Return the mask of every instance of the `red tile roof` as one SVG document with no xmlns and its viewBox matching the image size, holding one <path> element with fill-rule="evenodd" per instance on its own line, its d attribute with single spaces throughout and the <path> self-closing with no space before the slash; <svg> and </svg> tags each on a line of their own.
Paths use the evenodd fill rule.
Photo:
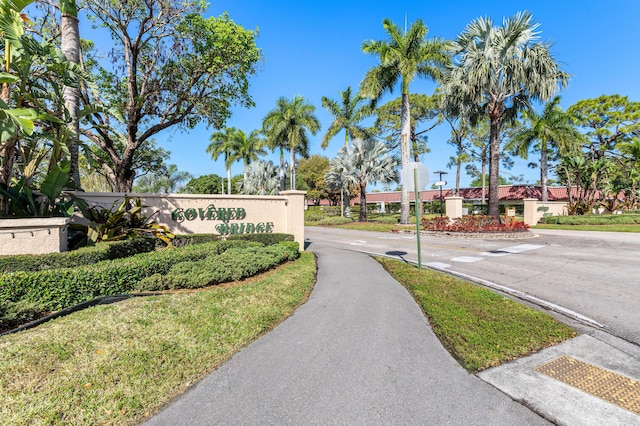
<svg viewBox="0 0 640 426">
<path fill-rule="evenodd" d="M 520 201 L 526 198 L 541 198 L 541 190 L 539 186 L 519 185 L 509 185 L 505 186 L 500 186 L 498 192 L 500 201 Z M 377 192 L 367 193 L 367 203 L 383 202 L 387 203 L 394 202 L 400 202 L 401 193 L 397 191 L 395 192 Z M 566 187 L 549 187 L 547 191 L 548 201 L 558 201 L 567 200 L 567 191 Z M 481 200 L 482 188 L 461 188 L 458 195 L 469 201 L 474 200 Z M 440 190 L 433 189 L 420 192 L 421 201 L 429 201 L 440 200 Z M 442 189 L 442 197 L 445 198 L 453 195 L 453 189 Z M 487 186 L 485 189 L 485 200 L 488 200 L 489 190 Z M 355 198 L 355 204 L 359 204 L 359 198 Z M 410 199 L 414 198 L 413 193 L 410 193 Z M 572 188 L 575 196 L 576 194 L 576 188 Z"/>
</svg>

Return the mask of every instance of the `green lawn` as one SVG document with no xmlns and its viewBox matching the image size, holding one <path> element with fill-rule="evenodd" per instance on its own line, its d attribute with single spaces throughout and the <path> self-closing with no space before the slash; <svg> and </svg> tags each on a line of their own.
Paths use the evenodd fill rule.
<svg viewBox="0 0 640 426">
<path fill-rule="evenodd" d="M 571 225 L 567 224 L 563 225 L 549 224 L 539 224 L 530 228 L 532 229 L 547 229 L 568 230 L 591 231 L 626 232 L 640 232 L 640 225 L 630 224 L 622 224 L 600 225 Z"/>
<path fill-rule="evenodd" d="M 454 277 L 427 269 L 420 269 L 404 262 L 383 258 L 376 258 L 386 270 L 410 291 L 427 316 L 435 333 L 450 352 L 469 371 L 479 371 L 534 352 L 575 336 L 575 331 L 545 313 L 535 310 L 478 286 Z"/>
<path fill-rule="evenodd" d="M 100 424 L 129 424 L 137 421 L 161 407 L 248 344 L 290 315 L 308 296 L 315 282 L 316 263 L 312 253 L 302 253 L 300 259 L 261 276 L 232 285 L 222 285 L 196 291 L 180 291 L 165 295 L 131 299 L 110 305 L 96 306 L 50 322 L 29 330 L 0 338 L 0 425 L 69 424 L 77 425 Z"/>
</svg>

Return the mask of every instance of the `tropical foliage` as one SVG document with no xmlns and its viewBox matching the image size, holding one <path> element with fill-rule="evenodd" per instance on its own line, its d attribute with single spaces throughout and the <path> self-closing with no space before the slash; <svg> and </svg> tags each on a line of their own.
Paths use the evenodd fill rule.
<svg viewBox="0 0 640 426">
<path fill-rule="evenodd" d="M 360 206 L 366 206 L 366 188 L 368 184 L 398 182 L 399 178 L 397 171 L 398 159 L 389 155 L 386 146 L 381 142 L 371 139 L 355 139 L 352 147 L 341 147 L 337 155 L 330 163 L 329 171 L 325 175 L 325 180 L 329 187 L 346 191 L 352 186 L 358 187 L 360 192 Z M 367 208 L 360 208 L 359 222 L 367 222 Z"/>
<path fill-rule="evenodd" d="M 503 122 L 514 120 L 519 112 L 529 107 L 533 101 L 548 100 L 554 96 L 560 87 L 566 86 L 569 77 L 567 73 L 560 70 L 558 64 L 551 54 L 548 43 L 539 42 L 538 25 L 529 12 L 521 12 L 508 19 L 504 19 L 501 26 L 495 26 L 491 18 L 479 18 L 471 22 L 449 47 L 455 58 L 453 65 L 449 68 L 442 86 L 442 94 L 451 111 L 455 111 L 465 107 L 471 107 L 473 112 L 472 117 L 476 122 L 480 117 L 488 116 L 490 125 L 489 197 L 489 215 L 499 218 L 498 197 L 498 183 L 501 146 L 500 135 Z"/>
<path fill-rule="evenodd" d="M 376 41 L 365 41 L 362 45 L 363 52 L 376 56 L 380 63 L 366 72 L 360 87 L 361 92 L 375 104 L 385 92 L 392 92 L 397 83 L 400 82 L 402 99 L 401 114 L 401 136 L 400 140 L 401 164 L 403 169 L 408 166 L 410 155 L 410 144 L 411 126 L 409 92 L 411 82 L 417 77 L 437 79 L 442 75 L 444 65 L 448 64 L 449 58 L 446 52 L 444 40 L 436 39 L 426 39 L 428 30 L 422 20 L 415 21 L 410 27 L 408 31 L 404 32 L 396 25 L 388 19 L 383 19 L 383 27 L 388 36 L 388 40 Z M 408 224 L 410 211 L 408 189 L 403 186 L 401 198 L 401 223 Z"/>
</svg>

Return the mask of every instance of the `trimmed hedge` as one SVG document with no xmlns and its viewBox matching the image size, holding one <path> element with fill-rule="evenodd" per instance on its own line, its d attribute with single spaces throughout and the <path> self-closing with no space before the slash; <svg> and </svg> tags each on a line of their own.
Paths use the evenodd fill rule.
<svg viewBox="0 0 640 426">
<path fill-rule="evenodd" d="M 242 247 L 232 247 L 220 254 L 210 256 L 203 260 L 195 262 L 183 262 L 173 266 L 166 275 L 155 274 L 142 280 L 137 286 L 137 290 L 148 291 L 187 288 L 198 288 L 221 283 L 240 280 L 267 270 L 288 260 L 293 260 L 299 258 L 299 248 L 297 242 L 285 242 L 269 246 L 253 245 Z"/>
<path fill-rule="evenodd" d="M 236 240 L 257 242 L 261 243 L 265 245 L 271 245 L 286 241 L 294 241 L 294 237 L 292 234 L 278 233 L 257 233 L 255 234 L 249 234 L 231 235 L 227 237 L 227 240 Z"/>
<path fill-rule="evenodd" d="M 319 225 L 334 226 L 347 224 L 352 222 L 354 221 L 350 218 L 337 216 L 335 217 L 328 217 L 324 219 L 319 222 Z"/>
<path fill-rule="evenodd" d="M 640 224 L 640 214 L 606 214 L 604 215 L 592 215 L 556 216 L 547 216 L 540 219 L 539 223 L 544 224 L 575 225 L 627 225 Z"/>
<path fill-rule="evenodd" d="M 172 247 L 183 247 L 188 245 L 199 244 L 218 241 L 220 240 L 220 236 L 215 234 L 184 234 L 182 235 L 176 235 L 172 242 Z"/>
<path fill-rule="evenodd" d="M 178 249 L 170 248 L 152 252 L 139 254 L 128 258 L 100 262 L 93 265 L 86 265 L 73 268 L 63 268 L 33 272 L 20 271 L 4 274 L 0 279 L 0 299 L 12 302 L 25 301 L 34 303 L 40 311 L 55 311 L 99 296 L 123 294 L 133 291 L 137 282 L 148 276 L 158 273 L 166 274 L 173 265 L 181 262 L 202 260 L 212 253 L 218 254 L 232 245 L 231 244 L 211 243 L 194 245 Z"/>
<path fill-rule="evenodd" d="M 299 255 L 298 244 L 294 242 L 283 242 L 279 244 L 265 247 L 261 243 L 246 241 L 217 241 L 209 243 L 195 244 L 180 248 L 169 248 L 116 260 L 70 268 L 51 269 L 34 272 L 19 271 L 3 274 L 0 280 L 0 299 L 6 303 L 3 309 L 6 313 L 13 304 L 24 302 L 39 312 L 56 311 L 101 296 L 124 294 L 137 290 L 146 290 L 164 288 L 201 287 L 209 284 L 233 280 L 251 275 L 269 268 L 289 259 L 296 259 Z M 175 266 L 180 266 L 173 275 L 189 271 L 188 284 L 183 286 L 177 284 L 161 287 L 140 284 L 148 277 L 167 275 Z M 0 324 L 5 313 L 0 312 Z M 213 274 L 211 279 L 207 278 L 207 274 Z"/>
<path fill-rule="evenodd" d="M 117 259 L 131 256 L 136 254 L 148 252 L 155 250 L 156 238 L 136 238 L 136 239 L 99 243 L 95 246 L 82 248 L 77 250 L 67 252 L 38 255 L 27 255 L 5 256 L 0 257 L 0 270 L 4 273 L 20 271 L 37 271 L 64 268 L 70 268 L 85 265 L 90 265 L 101 261 Z"/>
</svg>

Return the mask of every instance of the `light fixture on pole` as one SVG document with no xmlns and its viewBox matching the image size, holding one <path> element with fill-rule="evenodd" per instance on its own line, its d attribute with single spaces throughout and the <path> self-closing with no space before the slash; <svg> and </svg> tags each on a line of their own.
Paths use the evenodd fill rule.
<svg viewBox="0 0 640 426">
<path fill-rule="evenodd" d="M 440 188 L 440 215 L 442 218 L 443 214 L 443 196 L 442 189 L 447 183 L 448 182 L 442 180 L 442 176 L 448 174 L 446 171 L 437 171 L 433 173 L 439 174 L 439 180 L 434 185 Z"/>
</svg>

